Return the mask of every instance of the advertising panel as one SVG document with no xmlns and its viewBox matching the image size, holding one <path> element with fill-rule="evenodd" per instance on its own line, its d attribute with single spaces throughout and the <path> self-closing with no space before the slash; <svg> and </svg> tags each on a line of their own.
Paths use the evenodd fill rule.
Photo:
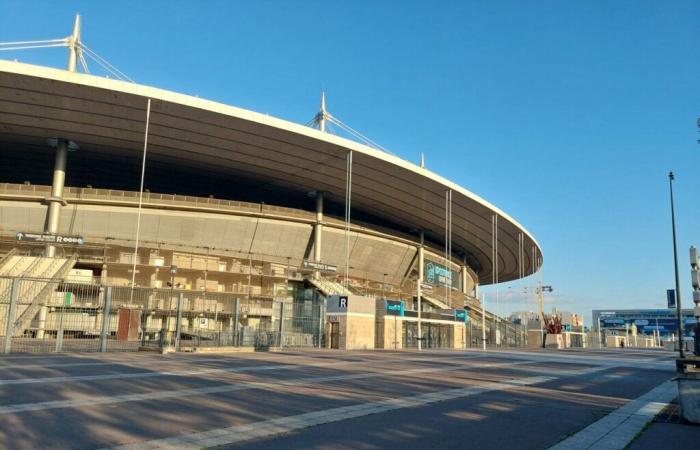
<svg viewBox="0 0 700 450">
<path fill-rule="evenodd" d="M 458 273 L 449 269 L 445 266 L 432 261 L 427 261 L 425 264 L 424 282 L 429 285 L 449 288 L 452 287 L 458 287 L 460 277 Z"/>
</svg>

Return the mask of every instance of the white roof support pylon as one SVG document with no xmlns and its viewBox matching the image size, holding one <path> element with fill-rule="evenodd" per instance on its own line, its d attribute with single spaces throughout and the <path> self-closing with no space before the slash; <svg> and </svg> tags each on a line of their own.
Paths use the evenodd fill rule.
<svg viewBox="0 0 700 450">
<path fill-rule="evenodd" d="M 320 109 L 318 113 L 317 113 L 313 120 L 314 125 L 318 127 L 321 132 L 326 132 L 326 121 L 328 120 L 329 116 L 326 110 L 325 99 L 325 92 L 321 90 L 321 94 Z"/>
<path fill-rule="evenodd" d="M 133 82 L 130 78 L 87 46 L 81 39 L 81 18 L 80 14 L 76 14 L 73 30 L 72 34 L 68 37 L 57 39 L 26 41 L 4 42 L 0 42 L 0 51 L 10 51 L 58 47 L 68 47 L 68 59 L 67 70 L 70 72 L 77 72 L 79 63 L 82 67 L 84 72 L 90 74 L 85 56 L 86 55 L 99 65 L 106 71 L 117 79 Z"/>
<path fill-rule="evenodd" d="M 81 18 L 79 13 L 77 13 L 75 19 L 73 31 L 71 35 L 67 39 L 67 44 L 69 52 L 68 63 L 68 71 L 72 72 L 76 72 L 77 65 L 77 61 L 82 58 L 82 53 L 80 39 L 80 26 Z"/>
</svg>

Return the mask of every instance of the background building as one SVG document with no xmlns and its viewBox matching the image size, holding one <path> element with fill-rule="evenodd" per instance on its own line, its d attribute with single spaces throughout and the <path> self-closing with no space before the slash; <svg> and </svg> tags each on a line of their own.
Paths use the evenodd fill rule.
<svg viewBox="0 0 700 450">
<path fill-rule="evenodd" d="M 635 325 L 639 334 L 652 335 L 657 331 L 661 337 L 669 337 L 672 335 L 678 335 L 676 309 L 607 309 L 605 310 L 593 310 L 592 315 L 592 326 L 597 328 L 599 322 L 601 330 L 607 331 L 613 334 L 625 334 L 627 328 L 633 324 Z M 696 322 L 692 309 L 682 309 L 682 316 L 684 327 L 684 336 L 690 336 L 694 334 L 694 329 Z"/>
</svg>

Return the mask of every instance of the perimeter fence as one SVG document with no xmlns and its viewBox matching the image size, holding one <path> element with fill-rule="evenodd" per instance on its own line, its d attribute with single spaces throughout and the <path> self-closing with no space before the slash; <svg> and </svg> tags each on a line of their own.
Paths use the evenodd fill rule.
<svg viewBox="0 0 700 450">
<path fill-rule="evenodd" d="M 0 352 L 11 353 L 83 352 L 100 351 L 134 351 L 145 348 L 159 349 L 171 347 L 183 350 L 208 347 L 253 347 L 257 349 L 276 347 L 319 347 L 324 345 L 323 305 L 309 302 L 296 304 L 290 299 L 256 298 L 227 293 L 216 293 L 187 290 L 113 286 L 94 284 L 62 282 L 54 279 L 0 277 Z"/>
</svg>

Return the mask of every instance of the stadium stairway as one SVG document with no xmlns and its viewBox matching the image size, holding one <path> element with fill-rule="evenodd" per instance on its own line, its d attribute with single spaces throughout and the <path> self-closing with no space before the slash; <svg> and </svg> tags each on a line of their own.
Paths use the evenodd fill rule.
<svg viewBox="0 0 700 450">
<path fill-rule="evenodd" d="M 77 254 L 70 258 L 51 258 L 39 256 L 26 256 L 14 254 L 9 254 L 0 264 L 0 276 L 18 278 L 20 282 L 17 294 L 18 301 L 16 314 L 17 318 L 14 322 L 14 335 L 21 335 L 42 306 L 46 305 L 52 294 L 74 266 L 77 260 Z M 4 289 L 0 293 L 0 303 L 9 304 L 11 295 L 12 283 L 5 283 Z"/>
<path fill-rule="evenodd" d="M 341 284 L 337 282 L 322 278 L 307 277 L 306 280 L 311 284 L 316 287 L 320 292 L 326 296 L 335 295 L 350 295 L 353 293 Z"/>
</svg>

